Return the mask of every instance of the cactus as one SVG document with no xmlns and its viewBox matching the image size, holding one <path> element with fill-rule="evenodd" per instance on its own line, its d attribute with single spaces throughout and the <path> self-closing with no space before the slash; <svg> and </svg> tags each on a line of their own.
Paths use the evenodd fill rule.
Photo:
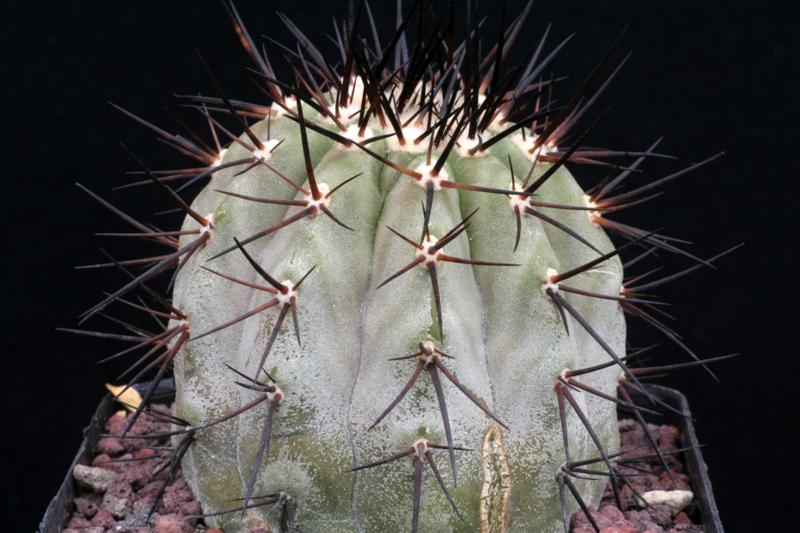
<svg viewBox="0 0 800 533">
<path fill-rule="evenodd" d="M 163 329 L 153 334 L 128 326 L 127 334 L 103 334 L 130 343 L 143 353 L 128 376 L 133 383 L 152 370 L 157 381 L 173 368 L 177 392 L 173 454 L 203 505 L 207 521 L 230 533 L 257 529 L 319 531 L 558 531 L 571 510 L 598 502 L 608 478 L 615 492 L 627 482 L 614 471 L 617 406 L 634 410 L 626 391 L 640 388 L 639 377 L 652 369 L 631 366 L 636 354 L 626 354 L 626 313 L 656 327 L 694 359 L 689 365 L 704 364 L 660 319 L 651 289 L 711 263 L 678 248 L 676 239 L 612 221 L 614 212 L 650 200 L 663 185 L 714 160 L 718 155 L 659 179 L 625 188 L 646 159 L 661 157 L 657 141 L 640 153 L 588 148 L 583 144 L 592 128 L 578 125 L 627 59 L 613 64 L 613 46 L 571 99 L 554 102 L 553 59 L 568 39 L 551 46 L 546 35 L 526 47 L 532 51 L 522 66 L 507 65 L 508 48 L 520 38 L 530 4 L 487 46 L 480 44 L 480 24 L 468 16 L 469 33 L 457 43 L 451 11 L 420 25 L 416 45 L 407 41 L 406 28 L 428 17 L 420 2 L 405 12 L 398 3 L 395 34 L 381 41 L 368 4 L 360 4 L 343 23 L 335 23 L 336 57 L 326 58 L 292 21 L 280 17 L 298 42 L 285 47 L 291 74 L 280 82 L 265 52 L 253 42 L 233 4 L 225 4 L 269 102 L 257 104 L 230 99 L 217 83 L 218 95 L 185 97 L 208 125 L 210 136 L 172 134 L 118 108 L 200 165 L 176 171 L 154 171 L 134 155 L 142 185 L 158 186 L 186 217 L 179 231 L 163 231 L 130 217 L 96 194 L 87 192 L 134 227 L 133 235 L 170 247 L 168 254 L 90 265 L 117 267 L 126 278 L 124 285 L 83 314 L 83 321 L 121 303 L 155 317 Z M 693 261 L 685 270 L 657 280 L 624 279 L 619 254 L 633 252 L 629 265 L 652 258 L 658 251 L 679 254 Z M 610 175 L 585 193 L 566 164 L 605 166 Z M 172 270 L 170 300 L 150 288 L 153 278 Z M 592 481 L 579 473 L 579 461 L 599 472 Z M 204 185 L 191 201 L 182 198 L 197 185 Z M 616 247 L 606 232 L 622 237 Z"/>
</svg>

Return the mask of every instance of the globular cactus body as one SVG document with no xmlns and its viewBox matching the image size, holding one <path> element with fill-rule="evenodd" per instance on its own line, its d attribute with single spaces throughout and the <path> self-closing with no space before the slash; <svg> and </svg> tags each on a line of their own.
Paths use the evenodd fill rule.
<svg viewBox="0 0 800 533">
<path fill-rule="evenodd" d="M 407 395 L 376 427 L 369 429 L 406 384 L 418 364 L 416 360 L 388 360 L 419 351 L 418 344 L 430 341 L 450 356 L 442 363 L 508 427 L 503 429 L 439 372 L 454 445 L 471 449 L 455 453 L 459 484 L 448 489 L 464 518 L 457 517 L 431 473 L 425 474 L 419 524 L 427 531 L 502 530 L 503 523 L 518 531 L 548 531 L 562 526 L 556 486 L 551 479 L 564 458 L 553 382 L 564 368 L 581 368 L 608 361 L 608 354 L 578 326 L 568 335 L 555 306 L 541 290 L 550 270 L 567 271 L 597 257 L 597 252 L 553 225 L 531 216 L 523 216 L 520 243 L 515 253 L 514 212 L 507 196 L 459 190 L 437 190 L 430 220 L 431 238 L 441 237 L 478 207 L 468 229 L 442 249 L 450 257 L 518 263 L 514 266 L 474 266 L 440 261 L 436 264 L 444 334 L 438 331 L 434 293 L 424 264 L 378 288 L 382 282 L 414 259 L 418 251 L 391 232 L 388 227 L 416 240 L 421 234 L 426 190 L 415 181 L 354 147 L 344 147 L 309 131 L 309 150 L 316 180 L 332 189 L 359 172 L 359 177 L 334 193 L 328 208 L 354 231 L 348 231 L 324 216 L 307 217 L 246 246 L 248 251 L 274 279 L 295 281 L 316 267 L 297 293 L 297 318 L 301 333 L 300 344 L 286 321 L 264 365 L 285 395 L 274 421 L 269 456 L 263 459 L 255 493 L 289 493 L 298 501 L 297 524 L 307 531 L 385 531 L 410 528 L 414 465 L 407 459 L 350 475 L 348 469 L 404 451 L 421 436 L 443 445 L 446 440 L 438 400 L 428 372 L 424 372 Z M 305 199 L 262 164 L 241 175 L 237 169 L 217 173 L 192 206 L 197 212 L 214 214 L 213 239 L 178 273 L 173 302 L 186 313 L 194 334 L 210 330 L 268 301 L 272 296 L 198 268 L 202 266 L 256 284 L 260 278 L 238 251 L 205 263 L 237 238 L 246 238 L 301 211 L 303 207 L 265 204 L 216 191 L 258 198 Z M 280 309 L 276 307 L 186 345 L 176 367 L 179 414 L 195 422 L 215 418 L 251 402 L 258 394 L 232 383 L 226 363 L 254 377 Z M 234 427 L 219 427 L 198 442 L 184 465 L 209 511 L 228 509 L 230 495 L 245 493 L 266 416 L 266 406 L 241 415 Z M 456 182 L 506 189 L 511 186 L 510 166 L 528 171 L 532 158 L 511 138 L 483 154 L 451 154 L 440 175 Z M 284 116 L 254 125 L 254 134 L 282 141 L 267 162 L 308 189 L 299 125 Z M 624 355 L 625 324 L 615 302 L 567 296 L 615 350 Z M 613 248 L 603 231 L 592 224 L 586 212 L 543 208 L 545 213 L 576 231 L 604 253 Z M 583 192 L 566 169 L 560 169 L 539 192 L 537 199 L 563 205 L 583 205 Z M 582 274 L 575 285 L 601 294 L 619 293 L 622 267 L 612 258 L 593 271 Z M 589 397 L 581 400 L 609 450 L 616 449 L 615 405 Z M 410 150 L 386 140 L 369 145 L 373 151 L 413 169 L 425 164 L 425 145 Z M 592 376 L 590 382 L 600 390 L 613 390 L 618 370 L 610 369 Z M 569 422 L 574 435 L 585 435 L 575 446 L 576 455 L 591 455 L 591 444 L 572 414 Z M 452 478 L 446 451 L 435 452 L 443 478 Z M 245 148 L 235 145 L 227 151 L 222 163 L 248 156 Z M 602 486 L 585 487 L 593 500 Z M 187 219 L 184 230 L 198 227 L 194 219 Z M 533 180 L 550 166 L 541 164 Z M 239 522 L 235 514 L 225 525 Z"/>
<path fill-rule="evenodd" d="M 673 366 L 705 365 L 661 319 L 653 289 L 712 262 L 728 252 L 704 261 L 677 247 L 678 240 L 609 220 L 613 212 L 653 199 L 658 187 L 715 159 L 718 155 L 653 182 L 627 187 L 646 158 L 657 157 L 658 140 L 642 153 L 583 147 L 588 131 L 575 128 L 622 65 L 608 71 L 609 52 L 563 107 L 553 106 L 550 62 L 568 39 L 547 51 L 542 37 L 521 68 L 503 63 L 531 8 L 530 3 L 483 56 L 476 21 L 462 44 L 455 42 L 452 11 L 439 22 L 446 34 L 430 30 L 417 6 L 403 16 L 398 2 L 397 28 L 387 45 L 382 43 L 367 4 L 353 11 L 356 20 L 334 27 L 338 59 L 328 61 L 291 20 L 283 19 L 298 44 L 288 47 L 293 82 L 278 82 L 267 57 L 252 41 L 233 5 L 225 4 L 271 103 L 263 105 L 217 97 L 187 97 L 210 127 L 212 141 L 172 134 L 124 111 L 202 166 L 154 173 L 137 158 L 146 179 L 130 185 L 157 184 L 187 216 L 180 230 L 163 232 L 132 218 L 90 191 L 86 191 L 137 230 L 110 236 L 143 238 L 171 248 L 168 254 L 96 265 L 119 267 L 127 283 L 83 314 L 84 321 L 119 301 L 165 323 L 163 333 L 127 327 L 124 336 L 77 329 L 72 332 L 135 343 L 128 351 L 147 350 L 133 365 L 135 381 L 156 368 L 158 380 L 173 366 L 177 393 L 171 476 L 179 463 L 203 505 L 206 521 L 227 531 L 415 531 L 552 532 L 567 526 L 570 511 L 599 501 L 606 478 L 618 500 L 623 479 L 612 462 L 617 443 L 616 408 L 622 404 L 646 429 L 641 408 L 631 405 L 629 391 L 642 392 L 637 376 L 666 369 L 627 366 L 625 312 L 648 323 L 698 361 Z M 620 251 L 643 248 L 630 265 L 664 250 L 699 262 L 663 279 L 623 278 Z M 585 193 L 567 169 L 566 162 L 611 168 L 611 173 Z M 174 269 L 172 300 L 157 295 L 147 284 L 158 274 Z M 421 18 L 417 45 L 408 45 L 405 29 L 413 17 Z M 210 177 L 190 203 L 177 194 Z M 363 10 L 371 30 L 367 39 L 357 36 Z M 627 242 L 615 249 L 604 230 L 621 235 Z M 222 123 L 233 120 L 245 133 L 238 137 Z"/>
</svg>

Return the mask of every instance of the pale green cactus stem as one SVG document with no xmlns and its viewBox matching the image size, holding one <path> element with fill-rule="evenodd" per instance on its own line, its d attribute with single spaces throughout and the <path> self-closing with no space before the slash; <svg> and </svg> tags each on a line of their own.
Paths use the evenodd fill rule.
<svg viewBox="0 0 800 533">
<path fill-rule="evenodd" d="M 388 228 L 419 243 L 427 192 L 420 183 L 354 146 L 347 147 L 309 129 L 308 152 L 320 190 L 330 191 L 358 173 L 358 177 L 335 191 L 326 207 L 352 232 L 319 212 L 244 246 L 260 267 L 291 290 L 273 307 L 208 335 L 202 335 L 276 297 L 230 279 L 265 284 L 239 249 L 210 259 L 240 241 L 298 213 L 304 207 L 261 203 L 243 197 L 307 201 L 270 167 L 309 190 L 299 125 L 275 105 L 272 117 L 252 125 L 252 132 L 274 151 L 261 154 L 263 161 L 242 174 L 240 167 L 218 171 L 191 206 L 213 221 L 213 237 L 181 267 L 175 282 L 173 304 L 185 313 L 193 335 L 176 360 L 177 414 L 196 425 L 228 414 L 253 401 L 260 393 L 234 384 L 237 378 L 226 366 L 270 382 L 257 368 L 281 310 L 288 310 L 263 366 L 283 394 L 273 420 L 268 454 L 261 460 L 252 496 L 283 493 L 293 498 L 297 530 L 339 532 L 412 530 L 415 469 L 422 469 L 419 531 L 558 531 L 563 527 L 556 474 L 565 459 L 554 384 L 564 370 L 606 363 L 610 355 L 583 329 L 570 320 L 569 333 L 546 289 L 559 290 L 552 276 L 587 263 L 614 248 L 588 211 L 543 207 L 536 209 L 588 240 L 588 246 L 554 224 L 530 215 L 521 216 L 520 244 L 516 247 L 514 206 L 528 206 L 529 197 L 450 189 L 435 190 L 429 228 L 432 243 L 476 211 L 465 231 L 437 252 L 454 258 L 515 264 L 511 266 L 459 264 L 411 247 Z M 184 471 L 208 514 L 234 508 L 248 490 L 270 402 L 202 433 L 184 461 Z M 483 151 L 468 152 L 475 143 L 464 137 L 435 179 L 510 191 L 512 165 L 518 186 L 532 166 L 531 139 L 515 133 Z M 617 302 L 562 293 L 619 357 L 625 354 L 625 322 Z M 615 405 L 596 396 L 572 391 L 609 454 L 617 449 Z M 614 256 L 570 280 L 571 287 L 608 295 L 620 294 L 622 267 Z M 427 143 L 401 145 L 394 137 L 369 143 L 370 151 L 425 176 Z M 535 201 L 586 207 L 585 193 L 562 166 L 536 192 Z M 280 514 L 269 505 L 208 519 L 230 533 L 266 526 L 278 531 Z M 572 457 L 595 457 L 599 452 L 573 411 L 567 419 Z M 586 376 L 584 382 L 611 395 L 620 369 L 612 367 Z M 442 413 L 432 379 L 440 380 L 452 435 L 456 472 L 451 470 Z M 435 265 L 441 302 L 443 333 L 439 327 L 427 263 Z M 578 483 L 585 502 L 598 502 L 603 482 Z M 252 155 L 236 142 L 225 151 L 222 163 Z M 407 394 L 375 425 L 415 372 L 420 375 Z M 305 107 L 307 120 L 331 130 L 332 122 Z M 289 297 L 295 296 L 300 343 L 292 330 Z M 350 470 L 411 450 L 405 457 L 370 469 Z M 428 450 L 457 509 L 450 504 L 428 460 Z M 419 256 L 421 263 L 381 287 L 382 283 Z M 359 140 L 390 131 L 375 121 Z M 466 394 L 437 367 L 438 361 L 470 395 Z M 551 167 L 539 162 L 532 181 Z M 313 269 L 296 293 L 292 285 Z M 198 223 L 188 217 L 183 229 L 196 228 Z M 434 162 L 443 148 L 437 145 L 432 154 Z"/>
<path fill-rule="evenodd" d="M 636 376 L 724 359 L 701 359 L 660 320 L 650 290 L 712 263 L 734 249 L 703 260 L 675 246 L 682 241 L 610 220 L 611 213 L 655 198 L 657 188 L 718 158 L 721 153 L 654 181 L 625 188 L 645 158 L 657 157 L 658 140 L 642 153 L 585 147 L 590 128 L 577 132 L 578 126 L 627 59 L 611 67 L 612 48 L 562 107 L 555 106 L 550 62 L 569 39 L 547 46 L 548 29 L 519 68 L 505 64 L 533 2 L 486 47 L 480 42 L 481 23 L 467 1 L 465 41 L 455 41 L 455 2 L 441 21 L 428 21 L 427 2 L 404 13 L 398 0 L 395 31 L 384 43 L 367 2 L 353 8 L 350 21 L 334 24 L 335 59 L 327 58 L 293 22 L 279 15 L 296 42 L 281 49 L 290 61 L 292 83 L 279 82 L 265 51 L 252 40 L 232 3 L 224 2 L 270 105 L 228 99 L 217 82 L 218 97 L 184 97 L 209 126 L 211 140 L 171 133 L 119 108 L 195 163 L 181 170 L 153 172 L 137 157 L 143 179 L 125 187 L 156 184 L 187 217 L 179 231 L 161 231 L 128 215 L 85 187 L 81 188 L 136 230 L 105 236 L 138 237 L 169 249 L 157 255 L 89 266 L 120 268 L 126 283 L 81 315 L 82 323 L 119 301 L 167 324 L 153 335 L 114 318 L 125 334 L 69 329 L 74 333 L 135 343 L 115 356 L 145 350 L 129 369 L 132 384 L 154 369 L 156 376 L 129 423 L 129 430 L 172 365 L 177 389 L 171 474 L 179 464 L 202 505 L 206 523 L 232 533 L 260 531 L 351 532 L 555 532 L 569 529 L 570 512 L 599 503 L 607 480 L 620 507 L 619 487 L 626 481 L 612 463 L 618 447 L 616 408 L 623 405 L 646 427 L 640 408 L 632 405 L 628 389 L 647 394 Z M 657 329 L 696 361 L 664 367 L 628 369 L 624 311 Z M 660 279 L 624 278 L 618 254 L 631 245 L 645 248 L 628 266 L 659 250 L 689 257 L 697 264 Z M 615 169 L 585 193 L 565 166 L 568 162 Z M 174 270 L 171 301 L 147 286 L 157 275 Z M 408 43 L 406 28 L 419 17 L 417 43 Z M 188 206 L 180 195 L 209 180 Z M 620 234 L 628 243 L 615 249 L 604 230 Z M 244 133 L 237 138 L 226 123 L 235 122 Z M 654 453 L 668 466 L 648 432 Z"/>
</svg>

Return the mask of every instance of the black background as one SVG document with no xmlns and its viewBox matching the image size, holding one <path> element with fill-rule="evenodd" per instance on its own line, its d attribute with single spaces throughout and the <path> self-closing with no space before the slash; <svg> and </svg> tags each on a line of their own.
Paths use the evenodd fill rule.
<svg viewBox="0 0 800 533">
<path fill-rule="evenodd" d="M 688 163 L 726 149 L 725 159 L 672 185 L 659 200 L 626 214 L 623 220 L 649 228 L 665 226 L 670 233 L 695 241 L 693 249 L 705 257 L 744 240 L 748 246 L 721 262 L 719 272 L 704 270 L 664 290 L 689 344 L 705 356 L 741 351 L 743 356 L 716 368 L 724 385 L 718 386 L 701 371 L 683 372 L 664 381 L 685 391 L 694 410 L 724 523 L 729 531 L 792 531 L 788 519 L 797 494 L 795 384 L 798 375 L 796 290 L 798 213 L 797 110 L 798 81 L 797 14 L 781 2 L 717 2 L 701 0 L 591 2 L 539 0 L 521 42 L 537 40 L 547 22 L 554 22 L 554 40 L 576 31 L 578 35 L 556 62 L 557 73 L 573 75 L 559 94 L 565 99 L 625 23 L 632 24 L 621 46 L 635 54 L 602 101 L 614 109 L 591 136 L 590 144 L 641 149 L 665 133 L 664 149 Z M 75 272 L 72 266 L 101 259 L 93 232 L 123 227 L 73 187 L 78 180 L 140 216 L 167 207 L 160 196 L 147 190 L 127 195 L 110 192 L 133 166 L 116 143 L 122 139 L 157 169 L 182 161 L 152 141 L 152 136 L 105 105 L 110 99 L 161 124 L 171 124 L 163 106 L 178 107 L 171 94 L 214 91 L 193 50 L 200 47 L 231 95 L 258 100 L 259 96 L 242 74 L 247 62 L 220 4 L 211 0 L 141 1 L 133 2 L 13 1 L 2 4 L 2 160 L 2 325 L 2 468 L 6 495 L 0 498 L 0 530 L 32 530 L 64 475 L 92 410 L 119 368 L 96 366 L 94 361 L 114 347 L 55 332 L 57 326 L 74 326 L 77 314 L 97 301 L 103 291 L 119 281 L 109 273 Z M 272 12 L 281 9 L 313 36 L 329 31 L 331 13 L 343 14 L 344 1 L 239 1 L 238 5 L 253 34 L 287 36 Z M 640 324 L 631 322 L 632 340 L 640 345 L 661 339 Z M 380 22 L 391 24 L 389 2 L 373 1 Z M 676 167 L 657 163 L 648 167 L 656 177 Z M 500 8 L 480 5 L 497 23 Z M 663 343 L 659 355 L 668 358 L 675 351 Z M 577 170 L 578 176 L 590 183 L 594 174 Z M 513 14 L 522 6 L 520 1 L 508 3 Z M 687 264 L 667 258 L 669 268 Z"/>
</svg>

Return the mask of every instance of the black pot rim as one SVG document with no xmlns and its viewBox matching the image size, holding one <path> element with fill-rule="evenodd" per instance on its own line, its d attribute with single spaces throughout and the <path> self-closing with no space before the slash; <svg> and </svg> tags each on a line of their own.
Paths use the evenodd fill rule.
<svg viewBox="0 0 800 533">
<path fill-rule="evenodd" d="M 660 385 L 649 384 L 644 385 L 650 393 L 683 415 L 679 416 L 674 413 L 666 413 L 656 421 L 661 424 L 671 424 L 677 426 L 681 433 L 681 447 L 689 449 L 683 454 L 685 464 L 692 486 L 695 504 L 699 511 L 704 529 L 708 533 L 724 533 L 708 473 L 708 467 L 702 456 L 687 399 L 682 393 L 675 389 Z M 108 393 L 101 401 L 90 422 L 83 432 L 84 438 L 57 493 L 48 506 L 38 528 L 38 533 L 61 533 L 69 520 L 72 510 L 72 502 L 75 492 L 75 484 L 72 477 L 72 472 L 76 464 L 89 464 L 106 420 L 119 409 L 112 396 Z M 160 382 L 152 399 L 171 401 L 175 393 L 173 379 L 167 379 Z M 632 394 L 632 398 L 638 406 L 648 401 L 640 394 Z M 143 391 L 149 386 L 146 384 L 136 385 L 137 390 Z M 620 410 L 620 418 L 630 417 Z"/>
<path fill-rule="evenodd" d="M 687 398 L 679 390 L 656 384 L 644 384 L 647 391 L 676 411 L 683 414 L 683 416 L 667 411 L 657 417 L 643 416 L 647 421 L 659 424 L 670 424 L 679 428 L 681 436 L 681 447 L 688 450 L 683 453 L 684 463 L 691 483 L 694 496 L 694 502 L 699 511 L 705 533 L 724 533 L 708 472 L 708 466 L 703 458 Z M 631 397 L 636 405 L 650 405 L 644 394 L 631 392 Z M 620 409 L 619 414 L 620 418 L 630 418 L 631 415 Z"/>
<path fill-rule="evenodd" d="M 103 431 L 106 420 L 121 408 L 111 394 L 106 394 L 103 398 L 95 411 L 89 424 L 83 431 L 83 439 L 62 483 L 53 499 L 51 500 L 37 529 L 37 533 L 61 533 L 70 519 L 72 511 L 72 503 L 76 490 L 72 474 L 74 467 L 78 464 L 91 464 L 93 452 Z M 150 401 L 171 401 L 175 393 L 174 381 L 170 379 L 161 380 Z M 149 386 L 149 382 L 133 385 L 142 395 Z"/>
</svg>

